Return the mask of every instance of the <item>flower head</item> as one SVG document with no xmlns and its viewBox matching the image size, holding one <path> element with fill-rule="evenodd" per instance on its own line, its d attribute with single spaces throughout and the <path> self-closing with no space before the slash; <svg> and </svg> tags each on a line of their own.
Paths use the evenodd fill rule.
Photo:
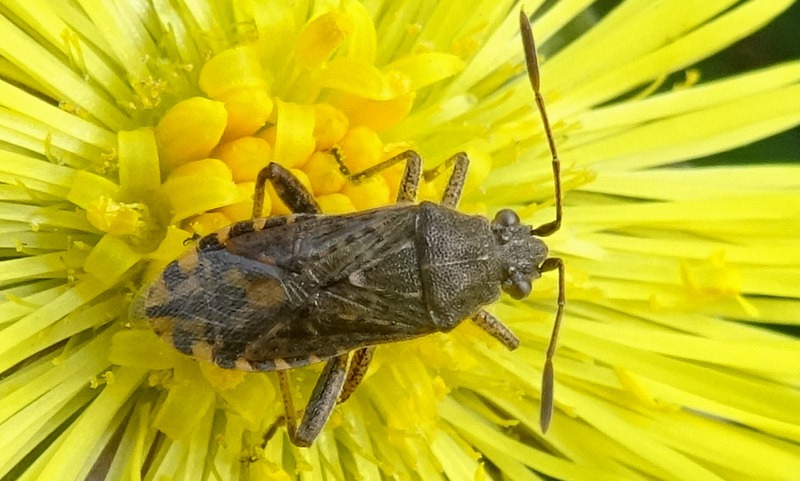
<svg viewBox="0 0 800 481">
<path fill-rule="evenodd" d="M 0 477 L 27 479 L 538 479 L 536 472 L 559 479 L 793 479 L 800 470 L 800 430 L 797 340 L 759 324 L 800 324 L 799 169 L 792 165 L 732 165 L 690 169 L 675 163 L 742 145 L 800 124 L 800 64 L 795 61 L 710 82 L 660 89 L 663 79 L 762 27 L 786 8 L 790 1 L 624 2 L 563 48 L 548 51 L 568 23 L 592 2 L 557 2 L 534 14 L 534 33 L 543 50 L 541 84 L 562 161 L 564 226 L 547 244 L 566 262 L 568 302 L 556 364 L 554 419 L 546 437 L 538 426 L 541 368 L 555 310 L 557 276 L 545 273 L 526 302 L 504 299 L 489 309 L 518 335 L 522 347 L 511 353 L 468 321 L 449 333 L 379 347 L 365 381 L 351 399 L 339 406 L 311 449 L 295 448 L 281 429 L 262 447 L 262 434 L 283 413 L 276 379 L 270 374 L 228 370 L 184 356 L 127 313 L 133 294 L 184 252 L 190 240 L 251 216 L 256 175 L 269 162 L 279 162 L 313 193 L 324 213 L 337 214 L 387 205 L 396 197 L 403 165 L 391 167 L 358 184 L 342 172 L 359 172 L 412 147 L 430 169 L 461 150 L 472 160 L 460 209 L 485 216 L 512 206 L 524 222 L 535 226 L 552 219 L 553 186 L 548 147 L 525 72 L 517 25 L 518 5 L 507 2 L 195 2 L 5 2 L 0 17 L 0 106 L 0 240 L 3 244 L 0 286 Z M 321 368 L 317 365 L 291 371 L 296 399 L 307 400 Z M 429 175 L 419 190 L 422 199 L 439 199 L 447 175 Z M 261 211 L 272 216 L 289 213 L 271 186 Z"/>
</svg>

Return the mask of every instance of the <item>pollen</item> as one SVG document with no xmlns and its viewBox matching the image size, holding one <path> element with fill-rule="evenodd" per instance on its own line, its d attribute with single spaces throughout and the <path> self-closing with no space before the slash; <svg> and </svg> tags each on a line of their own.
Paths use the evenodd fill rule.
<svg viewBox="0 0 800 481">
<path fill-rule="evenodd" d="M 92 225 L 99 230 L 118 236 L 129 235 L 136 235 L 141 232 L 145 225 L 143 218 L 147 208 L 142 204 L 129 204 L 118 202 L 107 196 L 102 196 L 90 203 L 87 209 L 87 218 Z"/>
</svg>

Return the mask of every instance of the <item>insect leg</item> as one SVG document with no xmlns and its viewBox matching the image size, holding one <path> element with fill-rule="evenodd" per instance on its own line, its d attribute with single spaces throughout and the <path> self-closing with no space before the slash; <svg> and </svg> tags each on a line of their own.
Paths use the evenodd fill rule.
<svg viewBox="0 0 800 481">
<path fill-rule="evenodd" d="M 264 449 L 269 441 L 277 432 L 279 428 L 287 423 L 286 416 L 281 414 L 270 426 L 264 434 L 262 439 L 261 448 Z"/>
<path fill-rule="evenodd" d="M 552 158 L 552 167 L 554 179 L 556 216 L 555 220 L 546 223 L 532 230 L 532 234 L 538 236 L 548 236 L 559 230 L 562 219 L 562 201 L 560 171 L 560 163 L 555 144 L 554 138 L 546 111 L 544 100 L 540 92 L 540 79 L 539 68 L 535 45 L 529 20 L 525 12 L 520 10 L 520 25 L 529 79 L 535 95 L 535 100 L 542 119 L 543 124 Z"/>
<path fill-rule="evenodd" d="M 267 434 L 271 437 L 279 426 L 286 423 L 291 440 L 293 439 L 297 424 L 297 414 L 294 405 L 289 378 L 289 372 L 281 370 L 276 372 L 284 406 L 284 415 L 280 417 L 270 428 L 265 435 L 265 444 L 268 439 Z"/>
<path fill-rule="evenodd" d="M 342 403 L 348 399 L 362 381 L 367 371 L 373 356 L 375 347 L 367 347 L 355 351 L 351 359 L 350 364 L 344 386 L 337 402 Z"/>
<path fill-rule="evenodd" d="M 422 169 L 422 162 L 420 157 L 414 151 L 406 151 L 413 155 L 408 156 L 404 173 L 399 186 L 396 203 L 410 203 L 416 201 L 417 195 Z"/>
<path fill-rule="evenodd" d="M 473 322 L 503 344 L 506 347 L 510 350 L 516 349 L 520 343 L 518 338 L 499 320 L 489 313 L 481 309 L 473 319 Z"/>
<path fill-rule="evenodd" d="M 303 447 L 310 446 L 319 434 L 330 416 L 344 385 L 347 369 L 347 354 L 343 354 L 330 359 L 323 370 L 317 382 L 307 405 L 300 425 L 294 431 L 291 424 L 287 422 L 290 438 L 295 445 Z"/>
<path fill-rule="evenodd" d="M 458 152 L 439 165 L 423 173 L 423 177 L 426 182 L 430 182 L 454 165 L 452 174 L 449 179 L 440 204 L 454 209 L 458 206 L 466 179 L 469 163 L 469 159 L 465 152 Z"/>
<path fill-rule="evenodd" d="M 406 166 L 397 197 L 397 202 L 413 202 L 416 198 L 419 182 L 422 162 L 420 157 L 414 150 L 407 150 L 360 172 L 352 173 L 345 164 L 340 149 L 334 148 L 329 151 L 334 157 L 339 166 L 341 172 L 348 180 L 354 184 L 358 184 L 364 181 L 386 169 L 400 162 L 406 162 Z"/>
<path fill-rule="evenodd" d="M 559 274 L 558 295 L 558 306 L 554 325 L 547 350 L 542 382 L 542 396 L 540 418 L 540 424 L 543 432 L 547 431 L 552 417 L 553 409 L 553 396 L 554 374 L 552 359 L 555 353 L 565 302 L 565 268 L 562 258 L 548 258 L 543 262 L 539 268 L 540 272 L 545 272 L 557 269 Z"/>
<path fill-rule="evenodd" d="M 277 194 L 292 212 L 313 214 L 322 212 L 311 194 L 293 174 L 279 164 L 273 162 L 259 172 L 254 193 L 253 218 L 261 217 L 267 181 L 271 182 Z"/>
</svg>

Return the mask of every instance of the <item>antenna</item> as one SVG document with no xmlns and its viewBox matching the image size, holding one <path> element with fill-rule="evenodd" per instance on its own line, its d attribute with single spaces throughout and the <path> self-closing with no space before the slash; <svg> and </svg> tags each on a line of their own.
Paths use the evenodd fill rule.
<svg viewBox="0 0 800 481">
<path fill-rule="evenodd" d="M 524 10 L 520 10 L 520 26 L 526 60 L 528 74 L 531 85 L 533 89 L 538 110 L 540 113 L 552 157 L 552 166 L 554 179 L 556 216 L 555 220 L 544 224 L 532 230 L 533 235 L 541 237 L 549 236 L 558 230 L 561 226 L 562 214 L 560 164 L 553 135 L 547 114 L 543 97 L 540 92 L 540 79 L 539 68 L 535 44 L 530 23 L 527 15 Z"/>
<path fill-rule="evenodd" d="M 520 27 L 526 60 L 529 79 L 534 92 L 537 106 L 540 113 L 552 157 L 552 166 L 554 179 L 556 219 L 531 230 L 531 235 L 542 237 L 551 235 L 561 227 L 562 213 L 560 164 L 543 97 L 540 92 L 540 79 L 537 55 L 531 27 L 528 17 L 522 9 L 520 15 Z M 565 268 L 562 258 L 552 257 L 545 260 L 539 268 L 540 273 L 558 269 L 559 278 L 558 291 L 558 304 L 556 317 L 546 353 L 546 358 L 543 371 L 541 397 L 540 422 L 542 433 L 546 432 L 552 419 L 553 409 L 554 370 L 552 360 L 555 354 L 565 303 Z"/>
</svg>

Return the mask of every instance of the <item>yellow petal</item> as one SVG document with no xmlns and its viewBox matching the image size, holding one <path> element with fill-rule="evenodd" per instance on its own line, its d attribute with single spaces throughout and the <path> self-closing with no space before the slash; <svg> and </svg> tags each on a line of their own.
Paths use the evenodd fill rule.
<svg viewBox="0 0 800 481">
<path fill-rule="evenodd" d="M 135 252 L 124 242 L 117 237 L 112 235 L 105 235 L 98 243 L 87 258 L 84 267 L 85 270 L 99 279 L 109 285 L 113 284 L 118 278 L 141 259 L 141 254 Z"/>
<path fill-rule="evenodd" d="M 385 75 L 372 65 L 357 60 L 341 57 L 330 61 L 320 72 L 320 86 L 365 98 L 377 100 L 388 100 L 396 97 L 398 93 Z"/>
<path fill-rule="evenodd" d="M 277 100 L 277 128 L 274 151 L 274 160 L 284 166 L 289 168 L 302 166 L 315 149 L 316 142 L 313 135 L 315 122 L 315 109 L 311 106 L 296 104 Z"/>
<path fill-rule="evenodd" d="M 411 92 L 456 74 L 463 69 L 464 63 L 460 58 L 454 55 L 436 52 L 427 52 L 406 57 L 390 64 L 383 68 L 384 74 L 397 79 L 397 84 L 403 86 L 397 89 L 403 93 Z"/>
<path fill-rule="evenodd" d="M 231 91 L 249 88 L 263 88 L 265 83 L 257 51 L 253 46 L 239 46 L 221 52 L 208 61 L 201 70 L 199 80 L 199 88 L 211 98 L 218 99 Z"/>
<path fill-rule="evenodd" d="M 299 35 L 295 49 L 298 63 L 303 66 L 310 69 L 315 68 L 325 61 L 354 29 L 353 19 L 347 13 L 336 11 L 330 11 L 315 18 L 306 25 Z"/>
</svg>

